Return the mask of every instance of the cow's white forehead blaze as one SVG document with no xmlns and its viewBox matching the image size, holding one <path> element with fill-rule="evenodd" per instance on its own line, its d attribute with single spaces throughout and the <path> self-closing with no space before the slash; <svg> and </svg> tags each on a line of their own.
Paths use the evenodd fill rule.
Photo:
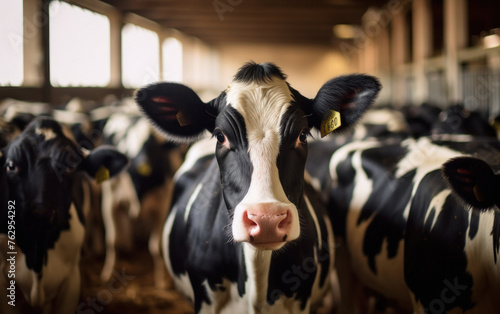
<svg viewBox="0 0 500 314">
<path fill-rule="evenodd" d="M 231 85 L 227 95 L 227 104 L 233 107 L 243 116 L 246 126 L 249 153 L 254 169 L 252 176 L 251 186 L 244 201 L 248 201 L 248 198 L 258 198 L 260 202 L 273 201 L 289 202 L 279 181 L 279 175 L 276 163 L 281 140 L 280 127 L 281 119 L 293 100 L 291 92 L 286 82 L 278 77 L 266 82 L 254 82 L 250 83 L 234 82 Z M 254 186 L 257 181 L 259 189 Z"/>
</svg>

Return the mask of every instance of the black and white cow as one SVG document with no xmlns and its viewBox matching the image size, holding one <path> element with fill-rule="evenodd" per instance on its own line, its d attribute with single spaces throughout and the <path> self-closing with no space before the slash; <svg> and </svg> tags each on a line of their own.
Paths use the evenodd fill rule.
<svg viewBox="0 0 500 314">
<path fill-rule="evenodd" d="M 103 202 L 102 213 L 106 238 L 106 256 L 104 266 L 101 273 L 101 280 L 106 281 L 111 277 L 116 258 L 116 246 L 119 240 L 125 238 L 124 245 L 132 246 L 132 234 L 138 238 L 148 238 L 148 247 L 154 262 L 155 287 L 164 288 L 166 283 L 165 278 L 164 264 L 160 251 L 160 240 L 164 222 L 170 207 L 173 187 L 173 176 L 175 172 L 181 165 L 185 149 L 178 145 L 168 141 L 153 129 L 147 118 L 140 113 L 134 103 L 133 112 L 125 106 L 116 108 L 116 112 L 109 116 L 103 129 L 104 142 L 114 146 L 130 159 L 130 168 L 119 176 L 103 185 Z M 123 208 L 128 208 L 128 213 L 123 212 Z M 111 206 L 105 204 L 111 202 Z"/>
<path fill-rule="evenodd" d="M 466 110 L 462 105 L 456 104 L 443 110 L 433 124 L 431 130 L 432 135 L 455 134 L 466 134 L 484 137 L 495 137 L 497 136 L 495 128 L 491 125 L 488 120 L 483 118 L 479 112 Z"/>
<path fill-rule="evenodd" d="M 442 140 L 424 137 L 417 139 L 353 142 L 342 147 L 333 154 L 330 163 L 330 172 L 332 183 L 330 194 L 330 206 L 336 239 L 343 243 L 337 250 L 337 268 L 343 300 L 342 311 L 349 314 L 359 311 L 360 297 L 366 289 L 398 310 L 419 313 L 496 313 L 500 308 L 500 268 L 498 260 L 500 237 L 500 215 L 498 211 L 471 211 L 470 206 L 449 189 L 449 185 L 441 172 L 442 165 L 451 159 L 444 171 L 451 184 L 466 201 L 478 208 L 484 209 L 498 204 L 495 189 L 498 180 L 494 174 L 500 169 L 498 158 L 500 151 L 500 142 L 491 138 L 466 137 L 462 135 L 453 140 L 448 135 Z"/>
<path fill-rule="evenodd" d="M 2 153 L 2 166 L 1 179 L 2 200 L 9 202 L 1 204 L 0 255 L 0 288 L 4 292 L 13 285 L 20 291 L 29 305 L 36 308 L 42 308 L 45 313 L 56 313 L 65 314 L 74 312 L 79 297 L 80 285 L 80 275 L 79 264 L 84 234 L 82 210 L 82 192 L 81 185 L 82 177 L 87 174 L 100 180 L 118 174 L 128 163 L 127 158 L 112 148 L 102 147 L 89 153 L 83 152 L 63 129 L 59 123 L 49 117 L 40 117 L 31 122 L 24 131 L 10 143 Z M 0 307 L 3 313 L 11 313 L 19 309 L 20 295 L 16 295 L 14 301 L 15 307 L 2 300 Z M 12 274 L 12 263 L 16 270 Z"/>
<path fill-rule="evenodd" d="M 307 139 L 310 128 L 320 128 L 322 120 L 330 126 L 341 121 L 340 131 L 350 127 L 372 103 L 380 88 L 377 79 L 363 75 L 349 75 L 330 80 L 319 91 L 315 99 L 308 99 L 289 86 L 281 69 L 270 63 L 258 64 L 251 62 L 240 68 L 229 87 L 216 98 L 207 103 L 202 102 L 194 91 L 183 85 L 171 83 L 159 83 L 148 86 L 136 92 L 136 100 L 143 111 L 161 131 L 182 142 L 194 141 L 208 131 L 214 139 L 210 152 L 197 150 L 203 143 L 197 143 L 191 149 L 176 182 L 173 207 L 165 225 L 163 239 L 163 251 L 167 266 L 177 286 L 193 303 L 196 312 L 261 313 L 308 313 L 318 308 L 328 287 L 328 277 L 333 266 L 333 239 L 329 219 L 311 188 L 304 180 L 304 170 L 307 153 Z M 332 115 L 332 109 L 341 115 L 336 120 L 324 118 Z"/>
</svg>

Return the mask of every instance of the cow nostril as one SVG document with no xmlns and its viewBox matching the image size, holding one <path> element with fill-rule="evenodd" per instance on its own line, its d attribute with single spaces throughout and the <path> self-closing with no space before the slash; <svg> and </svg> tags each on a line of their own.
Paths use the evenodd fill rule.
<svg viewBox="0 0 500 314">
<path fill-rule="evenodd" d="M 279 222 L 278 227 L 280 229 L 284 228 L 288 224 L 290 223 L 290 218 L 288 212 L 281 214 L 278 216 L 283 216 L 282 220 Z"/>
<path fill-rule="evenodd" d="M 257 217 L 253 214 L 251 214 L 247 212 L 244 216 L 245 218 L 245 222 L 249 227 L 256 226 L 259 224 L 255 221 Z"/>
</svg>

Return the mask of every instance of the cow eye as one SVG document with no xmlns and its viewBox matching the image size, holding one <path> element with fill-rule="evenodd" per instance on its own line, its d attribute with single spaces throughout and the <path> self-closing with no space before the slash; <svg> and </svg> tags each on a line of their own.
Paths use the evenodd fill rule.
<svg viewBox="0 0 500 314">
<path fill-rule="evenodd" d="M 220 144 L 223 144 L 224 143 L 226 139 L 225 140 L 225 135 L 221 132 L 219 132 L 215 135 L 217 140 Z"/>
<path fill-rule="evenodd" d="M 18 169 L 14 162 L 12 160 L 8 160 L 6 163 L 5 167 L 7 171 L 7 172 L 12 173 L 17 173 Z"/>
<path fill-rule="evenodd" d="M 308 142 L 307 141 L 308 133 L 304 131 L 300 133 L 299 137 L 299 141 L 304 144 Z"/>
<path fill-rule="evenodd" d="M 226 148 L 226 149 L 230 149 L 230 147 L 229 142 L 227 138 L 222 131 L 218 130 L 214 133 L 214 138 L 215 136 L 219 144 Z"/>
<path fill-rule="evenodd" d="M 295 146 L 293 147 L 297 148 L 304 147 L 306 144 L 307 146 L 307 139 L 310 134 L 308 129 L 303 129 L 299 135 L 295 142 Z"/>
</svg>

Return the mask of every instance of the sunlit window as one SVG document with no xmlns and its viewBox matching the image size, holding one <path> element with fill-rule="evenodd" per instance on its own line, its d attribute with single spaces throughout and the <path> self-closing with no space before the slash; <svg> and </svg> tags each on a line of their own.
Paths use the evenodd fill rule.
<svg viewBox="0 0 500 314">
<path fill-rule="evenodd" d="M 52 85 L 61 87 L 72 86 L 105 86 L 109 84 L 110 78 L 110 26 L 109 19 L 105 16 L 61 1 L 51 1 L 50 6 L 50 80 Z"/>
<path fill-rule="evenodd" d="M 126 24 L 122 30 L 122 82 L 125 87 L 130 88 L 137 88 L 142 86 L 159 80 L 159 39 L 157 33 L 133 24 Z"/>
<path fill-rule="evenodd" d="M 182 52 L 183 54 L 182 46 L 181 42 L 175 38 L 167 38 L 162 45 L 163 77 L 162 79 L 166 81 L 182 82 L 183 76 L 183 59 Z"/>
<path fill-rule="evenodd" d="M 2 2 L 2 8 L 0 12 L 0 85 L 5 86 L 18 86 L 22 84 L 23 78 L 23 1 L 19 0 L 8 0 Z"/>
</svg>

